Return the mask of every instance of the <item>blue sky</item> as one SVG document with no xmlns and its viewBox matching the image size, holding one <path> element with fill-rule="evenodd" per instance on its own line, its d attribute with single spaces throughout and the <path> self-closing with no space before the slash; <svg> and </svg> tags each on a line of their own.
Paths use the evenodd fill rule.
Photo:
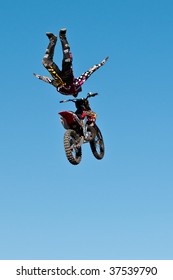
<svg viewBox="0 0 173 280">
<path fill-rule="evenodd" d="M 173 2 L 166 0 L 127 0 L 87 1 L 86 4 L 79 1 L 42 1 L 8 1 L 0 2 L 1 43 L 0 47 L 1 61 L 1 77 L 0 92 L 1 96 L 0 123 L 1 135 L 0 156 L 0 219 L 1 223 L 0 238 L 0 259 L 173 259 L 173 254 L 173 173 L 172 169 L 173 163 L 173 84 L 172 80 L 173 66 Z M 83 146 L 83 158 L 78 166 L 71 165 L 66 159 L 63 146 L 63 138 L 64 130 L 59 120 L 58 112 L 66 109 L 73 110 L 73 104 L 58 104 L 64 97 L 52 87 L 34 78 L 33 72 L 48 76 L 41 62 L 48 43 L 45 33 L 49 31 L 57 34 L 61 27 L 66 27 L 68 38 L 73 54 L 73 64 L 75 75 L 78 76 L 94 64 L 99 62 L 109 54 L 109 61 L 84 84 L 80 97 L 84 97 L 88 91 L 99 92 L 99 95 L 91 100 L 91 108 L 98 113 L 97 123 L 101 130 L 104 138 L 106 151 L 104 159 L 99 161 L 94 158 L 88 145 Z M 55 52 L 56 63 L 61 65 L 62 54 L 59 40 Z"/>
</svg>

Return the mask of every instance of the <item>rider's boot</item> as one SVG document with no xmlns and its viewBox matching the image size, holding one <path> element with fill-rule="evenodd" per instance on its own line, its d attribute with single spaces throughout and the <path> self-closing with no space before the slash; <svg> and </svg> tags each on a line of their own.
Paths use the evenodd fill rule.
<svg viewBox="0 0 173 280">
<path fill-rule="evenodd" d="M 67 29 L 65 28 L 61 29 L 60 28 L 59 35 L 60 39 L 66 38 L 66 35 Z"/>
<path fill-rule="evenodd" d="M 63 61 L 66 62 L 71 63 L 72 61 L 72 55 L 70 51 L 70 47 L 67 40 L 66 35 L 66 30 L 67 32 L 66 28 L 64 28 L 60 30 L 59 33 L 59 37 L 61 42 L 63 53 Z"/>
<path fill-rule="evenodd" d="M 46 34 L 49 39 L 49 43 L 44 56 L 42 62 L 45 67 L 49 66 L 51 63 L 52 65 L 54 53 L 55 47 L 57 41 L 57 37 L 52 33 L 48 32 Z"/>
</svg>

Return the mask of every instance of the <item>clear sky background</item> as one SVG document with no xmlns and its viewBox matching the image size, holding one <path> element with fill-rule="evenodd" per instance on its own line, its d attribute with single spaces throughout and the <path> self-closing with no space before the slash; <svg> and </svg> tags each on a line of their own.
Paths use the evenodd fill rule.
<svg viewBox="0 0 173 280">
<path fill-rule="evenodd" d="M 173 259 L 173 46 L 173 2 L 168 0 L 121 0 L 55 1 L 35 0 L 25 1 L 21 0 L 11 1 L 7 0 L 0 3 L 0 19 L 1 41 L 0 48 L 1 74 L 0 93 L 1 97 L 0 110 L 0 259 Z M 62 27 L 67 27 L 67 34 L 73 56 L 74 74 L 78 76 L 90 67 L 109 55 L 109 61 L 90 77 L 84 85 L 80 96 L 84 97 L 89 91 L 99 92 L 98 96 L 90 100 L 92 109 L 98 113 L 97 123 L 101 130 L 104 138 L 106 151 L 104 159 L 100 161 L 94 158 L 88 145 L 83 145 L 83 157 L 80 165 L 74 166 L 67 161 L 64 151 L 63 142 L 64 130 L 59 120 L 58 112 L 66 109 L 73 110 L 74 104 L 60 104 L 59 101 L 65 98 L 51 86 L 33 77 L 33 72 L 50 76 L 42 64 L 42 58 L 48 43 L 47 31 L 57 34 Z M 62 57 L 60 42 L 58 40 L 54 58 L 60 66 Z"/>
</svg>

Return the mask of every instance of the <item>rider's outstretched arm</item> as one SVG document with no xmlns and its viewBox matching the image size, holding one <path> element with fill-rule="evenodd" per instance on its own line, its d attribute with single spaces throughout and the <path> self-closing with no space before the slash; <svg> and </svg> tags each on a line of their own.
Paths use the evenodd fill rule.
<svg viewBox="0 0 173 280">
<path fill-rule="evenodd" d="M 78 85 L 82 85 L 92 74 L 102 66 L 105 64 L 108 59 L 108 57 L 105 58 L 105 59 L 100 62 L 100 63 L 95 65 L 85 72 L 80 76 L 76 79 L 76 84 Z"/>
<path fill-rule="evenodd" d="M 33 73 L 34 77 L 35 76 L 39 79 L 45 82 L 52 84 L 53 81 L 54 80 L 48 77 L 39 75 L 40 74 Z"/>
<path fill-rule="evenodd" d="M 46 76 L 42 76 L 38 74 L 33 73 L 34 76 L 41 80 L 45 82 L 53 85 L 53 86 L 57 88 L 58 87 L 62 80 L 59 81 L 58 79 L 58 81 L 50 78 Z"/>
</svg>

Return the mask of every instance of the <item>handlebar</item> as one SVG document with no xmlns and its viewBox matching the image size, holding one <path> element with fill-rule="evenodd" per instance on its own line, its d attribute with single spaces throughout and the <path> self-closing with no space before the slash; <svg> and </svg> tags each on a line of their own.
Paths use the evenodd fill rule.
<svg viewBox="0 0 173 280">
<path fill-rule="evenodd" d="M 72 99 L 64 100 L 59 101 L 59 103 L 69 102 L 72 101 L 70 102 L 75 102 L 82 99 L 83 101 L 85 99 L 86 100 L 91 97 L 93 97 L 97 95 L 98 95 L 98 93 L 94 93 L 90 92 L 88 93 L 86 98 L 76 98 Z"/>
</svg>

